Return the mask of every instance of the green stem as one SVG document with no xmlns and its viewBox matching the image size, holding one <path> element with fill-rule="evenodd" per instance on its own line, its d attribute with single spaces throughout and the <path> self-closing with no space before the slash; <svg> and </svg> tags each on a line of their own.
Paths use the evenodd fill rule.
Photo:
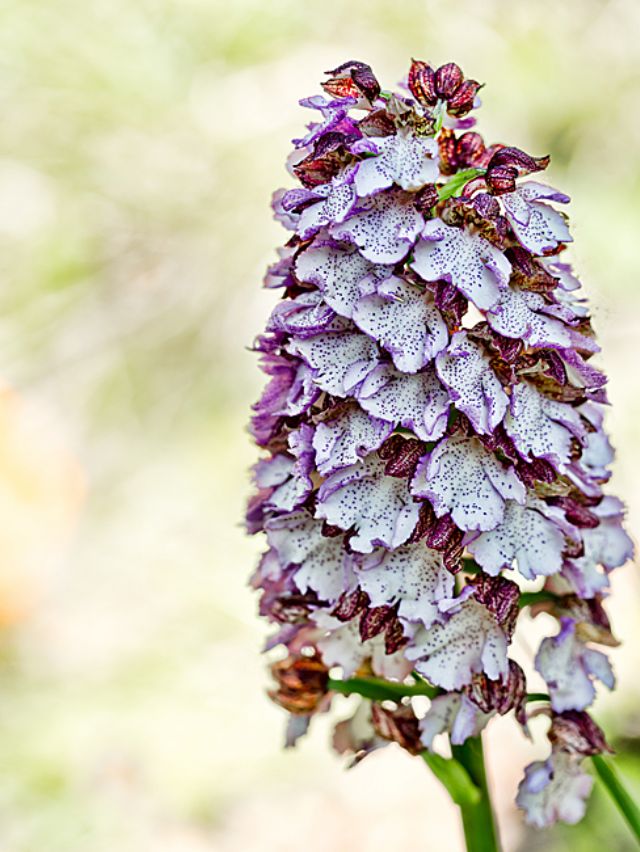
<svg viewBox="0 0 640 852">
<path fill-rule="evenodd" d="M 485 771 L 483 747 L 481 736 L 468 738 L 462 745 L 452 746 L 453 757 L 466 769 L 471 779 L 480 791 L 480 796 L 476 802 L 471 801 L 460 805 L 467 850 L 467 852 L 500 852 L 500 844 L 498 831 L 494 815 Z"/>
<path fill-rule="evenodd" d="M 620 780 L 613 763 L 602 755 L 593 755 L 592 760 L 594 768 L 600 780 L 605 787 L 636 837 L 640 842 L 640 811 Z"/>
<path fill-rule="evenodd" d="M 464 187 L 472 180 L 480 175 L 484 174 L 486 170 L 478 168 L 469 168 L 456 173 L 445 185 L 437 187 L 438 197 L 439 201 L 441 201 L 460 194 Z"/>
<path fill-rule="evenodd" d="M 369 677 L 356 677 L 345 680 L 328 679 L 328 690 L 345 694 L 357 693 L 372 700 L 391 700 L 396 701 L 404 697 L 422 695 L 432 698 L 438 694 L 439 690 L 424 681 L 409 685 L 402 683 L 387 681 L 381 678 Z"/>
</svg>

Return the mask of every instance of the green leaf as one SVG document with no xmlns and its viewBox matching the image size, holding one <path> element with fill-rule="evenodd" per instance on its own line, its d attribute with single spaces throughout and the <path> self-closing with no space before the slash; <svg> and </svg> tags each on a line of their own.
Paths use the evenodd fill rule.
<svg viewBox="0 0 640 852">
<path fill-rule="evenodd" d="M 446 758 L 425 750 L 421 755 L 424 760 L 434 774 L 447 790 L 455 803 L 461 807 L 465 807 L 478 804 L 481 797 L 481 791 L 472 780 L 467 770 L 455 758 Z"/>
</svg>

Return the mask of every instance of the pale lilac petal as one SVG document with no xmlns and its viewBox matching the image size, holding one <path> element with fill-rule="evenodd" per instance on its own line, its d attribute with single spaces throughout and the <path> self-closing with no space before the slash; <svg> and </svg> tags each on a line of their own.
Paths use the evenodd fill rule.
<svg viewBox="0 0 640 852">
<path fill-rule="evenodd" d="M 359 196 L 363 197 L 390 187 L 395 184 L 406 190 L 417 190 L 427 183 L 434 183 L 440 176 L 437 158 L 438 146 L 434 138 L 422 138 L 409 134 L 398 134 L 374 140 L 367 140 L 369 144 L 373 142 L 378 152 L 377 156 L 365 159 L 360 163 L 355 180 L 356 189 Z"/>
<path fill-rule="evenodd" d="M 335 417 L 321 422 L 316 426 L 313 444 L 316 454 L 316 465 L 320 474 L 327 476 L 339 469 L 354 464 L 379 448 L 386 438 L 390 436 L 394 428 L 393 424 L 371 416 L 355 405 L 341 410 Z"/>
<path fill-rule="evenodd" d="M 376 545 L 395 548 L 404 543 L 410 536 L 418 520 L 419 505 L 412 500 L 407 483 L 404 479 L 384 475 L 385 462 L 373 454 L 362 462 L 333 474 L 319 487 L 316 516 L 344 530 L 354 529 L 354 534 L 350 539 L 350 548 L 356 552 L 370 553 Z"/>
<path fill-rule="evenodd" d="M 530 347 L 546 347 L 567 348 L 575 344 L 579 337 L 581 344 L 587 341 L 559 320 L 544 314 L 545 302 L 540 294 L 516 289 L 511 287 L 506 287 L 501 290 L 499 301 L 488 311 L 486 318 L 493 329 L 503 336 L 514 339 L 523 339 Z"/>
<path fill-rule="evenodd" d="M 445 280 L 458 289 L 479 308 L 485 310 L 490 308 L 499 301 L 501 287 L 507 284 L 511 270 L 511 265 L 502 252 L 482 237 L 470 233 L 464 229 L 447 225 L 437 218 L 426 223 L 414 252 L 414 258 L 410 265 L 425 281 Z"/>
<path fill-rule="evenodd" d="M 535 668 L 542 676 L 547 684 L 553 709 L 557 712 L 568 710 L 585 710 L 595 699 L 594 677 L 600 680 L 611 689 L 614 684 L 614 676 L 606 656 L 600 652 L 589 648 L 576 636 L 575 623 L 572 619 L 563 618 L 561 630 L 556 636 L 543 639 L 535 660 Z"/>
<path fill-rule="evenodd" d="M 454 577 L 444 566 L 442 554 L 420 543 L 402 546 L 392 551 L 378 550 L 362 559 L 356 569 L 360 587 L 369 595 L 371 607 L 399 602 L 398 616 L 409 621 L 419 621 L 428 628 L 440 615 L 438 604 L 443 599 L 451 597 L 454 591 Z"/>
<path fill-rule="evenodd" d="M 447 690 L 458 690 L 470 682 L 474 673 L 484 672 L 492 681 L 508 675 L 507 638 L 492 612 L 472 598 L 461 603 L 457 612 L 452 613 L 443 624 L 435 623 L 428 629 L 420 628 L 405 651 L 406 656 L 414 662 L 415 669 L 431 682 Z"/>
<path fill-rule="evenodd" d="M 295 339 L 286 346 L 289 352 L 301 356 L 312 370 L 315 384 L 322 389 L 336 396 L 343 397 L 352 394 L 368 375 L 378 364 L 378 350 L 375 343 L 364 334 L 347 332 L 340 334 L 327 333 L 303 340 Z"/>
<path fill-rule="evenodd" d="M 303 338 L 312 336 L 328 329 L 335 319 L 335 313 L 323 300 L 321 293 L 315 291 L 301 294 L 294 299 L 283 300 L 276 305 L 267 323 L 267 330 L 275 332 L 280 331 Z"/>
<path fill-rule="evenodd" d="M 594 781 L 593 777 L 582 770 L 580 761 L 574 756 L 561 751 L 556 751 L 545 761 L 537 761 L 528 765 L 525 770 L 525 776 L 519 786 L 516 801 L 518 807 L 525 811 L 525 819 L 527 823 L 540 829 L 548 827 L 559 821 L 574 825 L 583 818 L 586 810 L 586 801 L 590 794 Z"/>
<path fill-rule="evenodd" d="M 315 284 L 323 293 L 325 302 L 339 314 L 350 319 L 360 296 L 360 286 L 363 280 L 370 278 L 374 280 L 383 279 L 391 273 L 391 267 L 377 265 L 367 260 L 352 246 L 345 248 L 326 241 L 314 243 L 297 256 L 294 266 L 295 273 L 299 280 Z"/>
<path fill-rule="evenodd" d="M 443 435 L 446 428 L 450 404 L 448 396 L 431 368 L 416 374 L 401 373 L 390 365 L 384 364 L 371 371 L 358 390 L 357 397 L 362 407 L 371 415 L 411 430 L 419 439 L 427 441 L 435 440 Z"/>
<path fill-rule="evenodd" d="M 522 245 L 536 255 L 555 249 L 559 244 L 572 241 L 565 219 L 560 213 L 545 203 L 541 199 L 565 203 L 569 201 L 568 196 L 540 183 L 532 181 L 521 184 L 514 192 L 501 196 L 505 211 L 505 215 Z"/>
<path fill-rule="evenodd" d="M 318 593 L 321 600 L 334 602 L 345 592 L 353 588 L 353 576 L 350 559 L 343 548 L 342 537 L 327 537 L 322 534 L 322 524 L 303 511 L 270 519 L 265 524 L 267 539 L 277 553 L 284 568 L 292 564 L 300 566 L 293 576 L 296 585 L 302 593 L 310 589 Z"/>
<path fill-rule="evenodd" d="M 506 467 L 476 439 L 458 435 L 441 441 L 435 449 L 420 460 L 411 484 L 411 493 L 430 500 L 438 517 L 450 512 L 457 527 L 466 530 L 491 530 L 498 526 L 504 517 L 505 501 L 510 498 L 522 503 L 525 498 L 525 488 L 513 469 Z"/>
<path fill-rule="evenodd" d="M 333 223 L 343 222 L 353 212 L 357 199 L 354 184 L 355 167 L 349 167 L 332 179 L 331 183 L 316 187 L 313 191 L 316 195 L 321 196 L 321 200 L 304 208 L 299 216 L 296 231 L 302 239 L 308 239 L 317 233 L 320 229 Z"/>
<path fill-rule="evenodd" d="M 448 337 L 447 327 L 431 296 L 419 288 L 396 277 L 392 277 L 377 285 L 377 291 L 360 299 L 353 314 L 355 324 L 373 338 L 391 354 L 395 366 L 400 370 L 409 373 L 416 373 L 447 345 Z"/>
<path fill-rule="evenodd" d="M 522 505 L 513 500 L 506 501 L 503 521 L 494 529 L 480 534 L 477 538 L 467 543 L 468 550 L 487 573 L 495 577 L 504 569 L 512 568 L 515 562 L 520 573 L 527 579 L 555 574 L 562 569 L 562 552 L 565 546 L 565 537 L 563 531 L 549 516 L 554 510 L 534 496 L 529 494 L 526 504 Z"/>
<path fill-rule="evenodd" d="M 510 407 L 505 418 L 505 430 L 513 441 L 519 453 L 526 459 L 541 458 L 557 465 L 569 463 L 571 455 L 572 437 L 584 439 L 586 431 L 578 411 L 569 404 L 559 402 L 544 396 L 530 383 L 523 382 L 513 388 Z"/>
<path fill-rule="evenodd" d="M 412 197 L 401 191 L 389 191 L 371 197 L 358 206 L 358 211 L 352 215 L 342 224 L 332 225 L 329 229 L 331 236 L 355 244 L 366 259 L 376 263 L 393 264 L 403 259 L 413 245 L 424 224 L 424 219 L 414 206 Z"/>
<path fill-rule="evenodd" d="M 490 360 L 482 346 L 469 338 L 466 331 L 461 331 L 454 334 L 447 349 L 438 355 L 436 361 L 436 368 L 439 378 L 449 389 L 451 398 L 456 408 L 466 414 L 476 431 L 481 434 L 491 433 L 504 417 L 509 399 L 490 365 Z"/>
<path fill-rule="evenodd" d="M 453 745 L 461 745 L 469 737 L 479 735 L 494 714 L 484 714 L 466 695 L 459 693 L 448 693 L 432 699 L 429 709 L 420 722 L 421 741 L 426 748 L 433 752 L 433 739 L 439 734 L 446 732 L 450 734 L 450 740 Z"/>
</svg>

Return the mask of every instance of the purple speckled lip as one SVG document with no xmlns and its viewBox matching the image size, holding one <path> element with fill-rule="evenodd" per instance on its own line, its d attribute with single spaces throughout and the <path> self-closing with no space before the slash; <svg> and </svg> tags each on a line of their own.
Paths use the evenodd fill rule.
<svg viewBox="0 0 640 852">
<path fill-rule="evenodd" d="M 312 716 L 329 708 L 328 669 L 336 667 L 345 679 L 363 672 L 401 684 L 414 669 L 440 692 L 421 721 L 401 702 L 396 711 L 371 708 L 366 699 L 354 718 L 339 723 L 340 750 L 363 755 L 393 739 L 412 753 L 431 746 L 436 733 L 448 732 L 454 745 L 478 734 L 493 716 L 511 711 L 526 730 L 526 676 L 508 654 L 522 605 L 529 605 L 514 577 L 545 584 L 533 598 L 558 620 L 558 633 L 542 640 L 534 665 L 548 686 L 548 712 L 554 718 L 551 757 L 526 768 L 517 801 L 534 825 L 581 818 L 591 783 L 579 766 L 583 756 L 607 749 L 603 736 L 585 712 L 595 698 L 597 681 L 613 689 L 614 676 L 606 655 L 591 643 L 614 644 L 603 607 L 609 572 L 631 558 L 632 544 L 623 527 L 622 503 L 603 494 L 613 453 L 603 428 L 606 377 L 589 360 L 598 350 L 579 283 L 561 254 L 571 239 L 565 214 L 553 206 L 570 198 L 529 176 L 545 169 L 549 160 L 504 145 L 489 145 L 471 128 L 480 86 L 452 62 L 437 68 L 415 59 L 401 93 L 383 91 L 369 65 L 350 60 L 329 73 L 324 92 L 300 101 L 318 116 L 295 142 L 289 165 L 303 185 L 274 193 L 274 215 L 291 233 L 264 283 L 282 294 L 255 346 L 269 381 L 254 409 L 251 431 L 264 454 L 253 471 L 257 490 L 247 515 L 250 532 L 266 534 L 268 548 L 251 582 L 261 595 L 260 612 L 278 628 L 266 647 L 284 646 L 289 660 L 272 669 L 280 687 L 271 694 L 290 714 L 288 745 L 307 731 Z"/>
</svg>

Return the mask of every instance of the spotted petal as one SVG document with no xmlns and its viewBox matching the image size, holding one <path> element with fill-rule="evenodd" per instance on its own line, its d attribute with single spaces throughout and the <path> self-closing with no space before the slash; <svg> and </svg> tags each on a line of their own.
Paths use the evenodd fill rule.
<svg viewBox="0 0 640 852">
<path fill-rule="evenodd" d="M 570 459 L 572 436 L 582 440 L 587 432 L 577 410 L 573 407 L 544 396 L 530 383 L 523 382 L 513 388 L 510 408 L 505 418 L 505 430 L 513 441 L 519 453 L 526 459 L 541 458 L 557 465 L 568 463 Z"/>
<path fill-rule="evenodd" d="M 423 372 L 415 374 L 401 373 L 389 364 L 384 364 L 371 371 L 358 390 L 357 396 L 361 405 L 368 413 L 385 421 L 411 429 L 418 438 L 427 441 L 435 440 L 443 435 L 446 428 L 450 403 L 445 389 L 440 385 L 433 369 L 428 368 Z"/>
<path fill-rule="evenodd" d="M 394 429 L 393 424 L 369 415 L 357 406 L 352 405 L 340 410 L 336 416 L 319 423 L 315 430 L 313 444 L 316 454 L 316 464 L 319 472 L 325 477 L 342 468 L 355 464 L 370 453 L 377 450 Z"/>
<path fill-rule="evenodd" d="M 277 553 L 281 564 L 285 568 L 292 564 L 300 566 L 294 575 L 294 582 L 301 592 L 311 589 L 317 592 L 321 600 L 335 601 L 346 591 L 352 587 L 350 566 L 351 560 L 344 551 L 342 537 L 327 537 L 322 534 L 322 524 L 305 512 L 297 512 L 292 514 L 270 519 L 266 522 L 267 539 Z"/>
<path fill-rule="evenodd" d="M 565 546 L 565 538 L 561 525 L 561 512 L 547 505 L 533 495 L 529 495 L 526 503 L 522 506 L 514 500 L 506 500 L 503 521 L 494 529 L 482 533 L 467 544 L 467 548 L 488 575 L 496 576 L 504 569 L 511 568 L 515 562 L 520 573 L 527 579 L 555 574 L 562 568 L 562 552 Z"/>
<path fill-rule="evenodd" d="M 357 199 L 354 184 L 354 167 L 349 167 L 332 179 L 331 183 L 315 187 L 313 192 L 320 199 L 315 203 L 305 207 L 300 215 L 296 230 L 301 239 L 308 239 L 315 234 L 322 228 L 336 222 L 343 222 L 353 211 Z"/>
<path fill-rule="evenodd" d="M 591 346 L 591 342 L 557 319 L 546 315 L 543 311 L 546 303 L 540 294 L 505 286 L 501 291 L 499 300 L 489 311 L 485 317 L 493 329 L 505 337 L 524 340 L 530 347 L 543 347 L 568 348 L 579 341 L 583 346 L 587 345 Z"/>
<path fill-rule="evenodd" d="M 276 305 L 267 324 L 267 331 L 282 331 L 303 338 L 309 337 L 328 329 L 335 319 L 335 313 L 323 300 L 321 293 L 314 291 L 300 294 L 294 299 L 283 300 Z"/>
<path fill-rule="evenodd" d="M 405 257 L 414 243 L 424 224 L 424 219 L 414 206 L 412 197 L 399 190 L 381 193 L 366 199 L 344 223 L 331 226 L 329 230 L 332 237 L 356 244 L 365 258 L 375 263 L 390 264 L 396 263 Z"/>
<path fill-rule="evenodd" d="M 471 681 L 473 674 L 484 672 L 491 681 L 508 675 L 507 637 L 492 613 L 475 599 L 469 598 L 443 623 L 435 623 L 428 629 L 420 628 L 405 651 L 407 657 L 414 661 L 415 669 L 433 683 L 447 690 L 460 689 Z"/>
<path fill-rule="evenodd" d="M 438 603 L 442 600 L 452 597 L 454 590 L 454 577 L 444 566 L 442 554 L 420 543 L 402 546 L 392 551 L 378 550 L 367 556 L 360 562 L 356 570 L 360 587 L 368 594 L 372 607 L 399 602 L 398 615 L 410 621 L 420 621 L 428 628 L 440 614 Z"/>
<path fill-rule="evenodd" d="M 431 296 L 419 288 L 396 277 L 392 277 L 377 285 L 377 291 L 361 298 L 353 314 L 354 322 L 391 354 L 394 364 L 399 370 L 413 374 L 423 367 L 446 346 L 448 339 L 447 327 Z"/>
<path fill-rule="evenodd" d="M 370 553 L 376 545 L 392 548 L 398 547 L 408 539 L 418 520 L 419 506 L 412 499 L 405 480 L 384 475 L 385 462 L 373 454 L 362 462 L 334 473 L 319 487 L 316 516 L 344 530 L 354 529 L 355 533 L 350 540 L 350 548 L 356 552 Z"/>
<path fill-rule="evenodd" d="M 431 453 L 426 455 L 420 460 L 411 484 L 411 493 L 430 500 L 438 517 L 450 512 L 456 525 L 463 530 L 492 530 L 503 521 L 506 500 L 510 498 L 523 504 L 525 497 L 525 488 L 512 469 L 505 466 L 476 439 L 457 435 L 441 441 Z"/>
<path fill-rule="evenodd" d="M 441 381 L 449 388 L 451 397 L 457 409 L 466 414 L 476 431 L 481 434 L 491 433 L 504 416 L 509 400 L 491 367 L 489 358 L 481 345 L 470 339 L 464 330 L 454 334 L 446 351 L 440 353 L 436 360 L 436 370 Z"/>
<path fill-rule="evenodd" d="M 569 197 L 547 186 L 534 181 L 530 181 L 520 185 L 514 192 L 505 194 L 501 197 L 505 210 L 505 215 L 521 244 L 535 255 L 543 254 L 556 248 L 559 244 L 572 241 L 565 219 L 560 213 L 545 203 L 541 199 L 565 203 L 569 202 Z"/>
<path fill-rule="evenodd" d="M 411 134 L 398 133 L 384 138 L 366 140 L 368 147 L 373 143 L 377 156 L 366 159 L 360 163 L 355 180 L 356 189 L 359 196 L 363 197 L 390 187 L 395 184 L 406 190 L 417 190 L 425 184 L 434 182 L 439 176 L 439 169 L 437 160 L 438 146 L 434 138 L 421 138 Z"/>
<path fill-rule="evenodd" d="M 324 301 L 340 315 L 350 318 L 360 297 L 360 286 L 363 280 L 370 278 L 374 280 L 386 278 L 390 273 L 391 267 L 377 265 L 364 258 L 353 246 L 341 247 L 325 240 L 313 244 L 298 255 L 294 265 L 295 273 L 299 280 L 315 284 L 323 293 Z"/>
<path fill-rule="evenodd" d="M 512 266 L 502 252 L 482 237 L 470 233 L 464 229 L 446 225 L 439 219 L 432 219 L 426 223 L 414 253 L 414 259 L 410 265 L 426 282 L 445 280 L 458 289 L 479 308 L 485 310 L 490 308 L 499 301 L 501 287 L 507 284 Z"/>
<path fill-rule="evenodd" d="M 294 339 L 287 346 L 288 351 L 301 356 L 312 370 L 315 384 L 324 390 L 336 396 L 344 397 L 352 393 L 378 364 L 378 351 L 375 343 L 363 334 L 347 332 L 342 334 L 326 333 L 306 339 Z"/>
</svg>

